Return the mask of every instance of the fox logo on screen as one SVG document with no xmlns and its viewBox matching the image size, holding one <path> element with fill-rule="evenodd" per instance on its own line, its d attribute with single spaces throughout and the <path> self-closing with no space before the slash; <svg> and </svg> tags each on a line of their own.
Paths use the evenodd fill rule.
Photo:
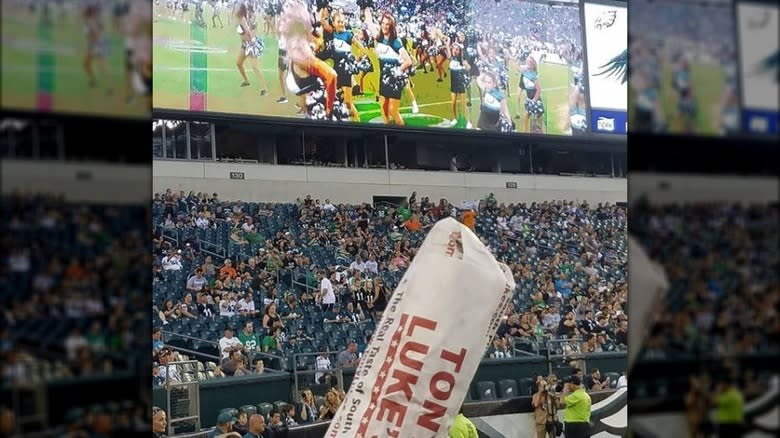
<svg viewBox="0 0 780 438">
<path fill-rule="evenodd" d="M 597 120 L 597 130 L 602 131 L 606 131 L 613 132 L 615 129 L 615 118 L 599 117 Z"/>
<path fill-rule="evenodd" d="M 617 10 L 609 10 L 604 12 L 594 20 L 594 27 L 600 30 L 611 27 L 615 23 L 617 14 Z"/>
</svg>

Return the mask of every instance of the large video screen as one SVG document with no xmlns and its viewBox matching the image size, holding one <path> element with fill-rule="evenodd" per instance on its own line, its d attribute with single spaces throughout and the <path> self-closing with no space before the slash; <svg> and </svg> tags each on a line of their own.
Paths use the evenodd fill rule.
<svg viewBox="0 0 780 438">
<path fill-rule="evenodd" d="M 632 0 L 630 18 L 630 57 L 632 65 L 629 83 L 631 87 L 630 108 L 631 128 L 632 132 L 682 134 L 716 136 L 740 133 L 740 113 L 735 22 L 731 0 Z"/>
<path fill-rule="evenodd" d="M 627 134 L 627 78 L 628 72 L 627 33 L 628 19 L 625 4 L 611 3 L 584 3 L 584 15 L 587 55 L 588 83 L 588 93 L 590 98 L 591 112 L 590 124 L 593 132 Z"/>
<path fill-rule="evenodd" d="M 756 134 L 778 134 L 778 101 L 780 94 L 778 83 L 780 79 L 780 48 L 778 42 L 778 4 L 741 2 L 736 4 L 738 36 L 740 49 L 740 69 L 742 78 L 743 128 L 745 132 Z"/>
<path fill-rule="evenodd" d="M 152 21 L 151 0 L 3 0 L 0 18 L 2 33 L 2 48 L 0 56 L 0 105 L 3 109 L 47 113 L 69 113 L 132 118 L 150 117 L 151 111 L 151 35 Z"/>
<path fill-rule="evenodd" d="M 201 2 L 161 2 L 155 6 L 154 41 L 154 107 L 161 109 L 397 126 L 482 130 L 494 132 L 568 135 L 587 132 L 586 90 L 582 83 L 583 38 L 578 0 L 562 0 L 555 2 L 508 0 L 275 0 L 227 2 L 217 0 Z"/>
</svg>

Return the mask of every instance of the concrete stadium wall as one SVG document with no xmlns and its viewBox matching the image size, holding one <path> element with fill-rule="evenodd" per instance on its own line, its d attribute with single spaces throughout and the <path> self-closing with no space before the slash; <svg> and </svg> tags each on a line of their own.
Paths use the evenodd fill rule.
<svg viewBox="0 0 780 438">
<path fill-rule="evenodd" d="M 147 204 L 151 201 L 150 186 L 151 168 L 143 165 L 124 165 L 86 162 L 78 163 L 55 161 L 4 160 L 0 162 L 0 186 L 4 195 L 19 190 L 34 193 L 43 193 L 55 195 L 63 195 L 67 201 L 78 202 L 118 204 Z"/>
<path fill-rule="evenodd" d="M 777 201 L 779 192 L 779 178 L 726 175 L 702 175 L 660 174 L 636 172 L 631 172 L 628 181 L 630 201 L 634 203 L 640 196 L 646 196 L 651 203 L 702 202 L 718 201 L 748 203 L 763 203 Z"/>
<path fill-rule="evenodd" d="M 429 196 L 433 201 L 444 197 L 454 203 L 484 198 L 491 192 L 502 202 L 527 202 L 562 199 L 571 200 L 586 200 L 592 203 L 603 202 L 625 202 L 627 198 L 627 179 L 472 173 L 442 171 L 438 172 L 405 170 L 362 169 L 226 163 L 154 160 L 153 165 L 153 189 L 156 194 L 171 189 L 200 192 L 218 193 L 222 199 L 231 200 L 278 202 L 287 202 L 308 194 L 322 200 L 329 198 L 336 203 L 351 203 L 371 201 L 373 196 L 407 196 L 413 191 L 417 191 L 419 196 Z M 243 172 L 245 180 L 231 180 L 229 177 L 231 172 Z M 506 182 L 517 183 L 517 189 L 506 189 Z"/>
</svg>

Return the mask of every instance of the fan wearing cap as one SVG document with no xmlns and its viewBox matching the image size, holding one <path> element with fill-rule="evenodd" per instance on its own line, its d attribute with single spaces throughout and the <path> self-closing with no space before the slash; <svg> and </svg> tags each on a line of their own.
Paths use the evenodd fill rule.
<svg viewBox="0 0 780 438">
<path fill-rule="evenodd" d="M 166 383 L 169 379 L 172 383 L 177 383 L 181 382 L 181 377 L 175 365 L 170 365 L 169 362 L 171 361 L 172 351 L 166 347 L 158 352 L 157 359 L 159 364 L 158 371 L 159 375 Z"/>
<path fill-rule="evenodd" d="M 233 425 L 237 420 L 230 412 L 225 411 L 220 413 L 217 419 L 217 424 L 213 431 L 209 434 L 209 438 L 213 438 L 232 431 Z"/>
<path fill-rule="evenodd" d="M 324 313 L 324 317 L 323 323 L 336 323 L 349 322 L 348 318 L 342 311 L 341 307 L 339 303 L 334 303 L 332 309 Z"/>
<path fill-rule="evenodd" d="M 591 397 L 582 386 L 582 381 L 580 377 L 575 374 L 566 379 L 559 403 L 559 406 L 564 408 L 563 418 L 565 427 L 565 438 L 585 438 L 590 437 Z"/>
</svg>

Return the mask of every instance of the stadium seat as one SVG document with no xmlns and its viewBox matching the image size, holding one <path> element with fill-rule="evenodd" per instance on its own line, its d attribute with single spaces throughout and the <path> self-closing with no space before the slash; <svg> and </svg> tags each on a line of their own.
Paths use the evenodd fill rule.
<svg viewBox="0 0 780 438">
<path fill-rule="evenodd" d="M 243 412 L 243 413 L 247 414 L 248 417 L 250 417 L 258 412 L 257 407 L 258 406 L 250 405 L 244 405 L 239 408 L 239 412 Z"/>
<path fill-rule="evenodd" d="M 520 385 L 518 389 L 519 391 L 519 395 L 532 395 L 535 384 L 535 379 L 531 377 L 527 377 L 520 380 Z"/>
<path fill-rule="evenodd" d="M 604 373 L 604 378 L 609 377 L 610 381 L 610 387 L 612 388 L 616 388 L 618 379 L 619 379 L 620 375 L 619 373 L 613 372 L 606 372 L 608 373 Z"/>
<path fill-rule="evenodd" d="M 283 408 L 287 405 L 287 402 L 285 401 L 278 400 L 273 403 L 273 405 L 274 409 L 279 412 L 283 412 Z"/>
<path fill-rule="evenodd" d="M 517 385 L 514 379 L 505 379 L 498 382 L 498 396 L 503 399 L 515 397 L 519 396 Z"/>
<path fill-rule="evenodd" d="M 268 417 L 274 408 L 273 404 L 265 402 L 264 402 L 257 405 L 257 413 L 261 413 L 264 417 Z"/>
<path fill-rule="evenodd" d="M 477 383 L 477 388 L 479 400 L 496 400 L 496 390 L 495 383 L 491 381 L 481 381 Z"/>
</svg>

